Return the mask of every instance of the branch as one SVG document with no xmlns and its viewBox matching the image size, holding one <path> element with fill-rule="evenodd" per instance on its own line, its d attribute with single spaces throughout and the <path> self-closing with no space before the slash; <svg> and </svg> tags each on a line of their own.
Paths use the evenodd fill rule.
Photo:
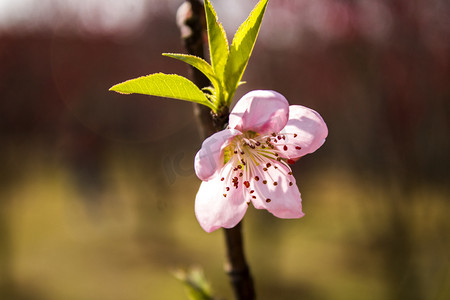
<svg viewBox="0 0 450 300">
<path fill-rule="evenodd" d="M 241 228 L 241 223 L 230 229 L 224 229 L 226 245 L 227 245 L 227 257 L 228 261 L 226 266 L 226 270 L 230 278 L 231 283 L 233 287 L 235 296 L 237 300 L 251 300 L 256 299 L 255 294 L 253 280 L 248 266 L 246 260 L 244 252 Z"/>
<path fill-rule="evenodd" d="M 255 295 L 252 278 L 244 254 L 241 227 L 241 222 L 233 228 L 224 230 L 227 252 L 227 257 L 226 270 L 229 276 L 237 300 L 251 300 L 255 299 Z M 180 28 L 184 45 L 189 54 L 204 58 L 204 41 L 203 37 L 206 26 L 205 15 L 203 5 L 199 0 L 190 0 L 184 2 L 177 12 L 177 23 Z M 203 139 L 218 131 L 224 129 L 228 122 L 228 118 L 229 114 L 228 107 L 225 107 L 215 115 L 206 107 L 202 105 L 194 104 L 194 112 L 197 117 L 200 132 Z M 194 83 L 200 88 L 202 88 L 210 85 L 210 81 L 197 69 L 190 67 L 190 74 Z"/>
</svg>

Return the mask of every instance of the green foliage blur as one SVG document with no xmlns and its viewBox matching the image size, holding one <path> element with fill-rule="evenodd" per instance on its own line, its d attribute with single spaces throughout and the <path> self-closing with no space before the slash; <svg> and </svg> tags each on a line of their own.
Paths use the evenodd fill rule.
<svg viewBox="0 0 450 300">
<path fill-rule="evenodd" d="M 117 36 L 114 31 L 87 31 L 77 22 L 44 23 L 52 29 L 39 30 L 33 22 L 4 30 L 0 27 L 0 299 L 26 300 L 145 299 L 188 299 L 183 284 L 173 276 L 175 271 L 201 265 L 215 298 L 231 300 L 231 290 L 224 269 L 224 243 L 221 230 L 208 235 L 201 229 L 194 216 L 194 198 L 200 182 L 193 173 L 193 158 L 201 143 L 190 103 L 138 95 L 121 96 L 107 91 L 110 86 L 125 79 L 162 71 L 189 76 L 187 68 L 178 62 L 161 56 L 163 52 L 183 53 L 175 17 L 176 7 L 183 2 L 174 0 L 150 7 L 140 27 Z M 448 5 L 438 0 L 320 1 L 286 0 L 269 2 L 259 37 L 243 79 L 248 83 L 238 88 L 235 100 L 252 89 L 273 89 L 283 94 L 293 104 L 300 104 L 318 110 L 328 124 L 330 134 L 324 146 L 315 153 L 304 157 L 293 168 L 303 199 L 305 217 L 299 220 L 282 220 L 250 207 L 243 224 L 246 250 L 259 299 L 374 299 L 421 299 L 442 300 L 450 298 L 448 218 L 450 191 L 450 106 L 450 41 Z M 223 17 L 232 10 L 244 20 L 249 11 L 245 1 L 215 0 L 213 4 L 226 27 L 236 23 Z"/>
</svg>

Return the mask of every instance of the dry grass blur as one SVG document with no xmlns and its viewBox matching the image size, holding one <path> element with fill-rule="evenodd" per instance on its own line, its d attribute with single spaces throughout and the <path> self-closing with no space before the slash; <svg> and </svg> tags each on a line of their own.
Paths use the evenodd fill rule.
<svg viewBox="0 0 450 300">
<path fill-rule="evenodd" d="M 76 186 L 68 170 L 55 163 L 42 164 L 37 157 L 23 165 L 22 175 L 7 191 L 7 202 L 2 207 L 9 236 L 7 258 L 8 291 L 13 299 L 185 299 L 183 287 L 171 274 L 175 269 L 198 265 L 203 267 L 217 294 L 230 298 L 229 288 L 222 268 L 224 252 L 221 231 L 206 235 L 199 227 L 193 213 L 193 201 L 199 181 L 193 175 L 179 178 L 168 188 L 162 188 L 154 173 L 144 179 L 137 159 L 122 159 L 123 152 L 112 154 L 107 165 L 107 182 L 100 191 L 83 190 Z M 395 183 L 389 187 L 373 178 L 356 178 L 350 173 L 331 168 L 325 168 L 305 174 L 299 165 L 297 171 L 304 199 L 305 218 L 298 220 L 279 220 L 264 212 L 251 209 L 245 219 L 245 229 L 247 252 L 256 281 L 259 299 L 295 299 L 299 294 L 306 299 L 346 299 L 350 298 L 377 299 L 390 299 L 389 273 L 394 271 L 397 266 L 387 266 L 382 243 L 392 242 L 383 238 L 391 228 L 387 205 L 383 198 L 403 197 Z M 411 244 L 408 269 L 400 269 L 402 280 L 394 283 L 399 290 L 408 289 L 409 277 L 415 277 L 421 285 L 422 299 L 446 299 L 450 294 L 448 286 L 448 247 L 447 192 L 426 184 L 412 189 L 407 200 L 401 204 L 402 215 L 408 216 L 407 233 Z"/>
</svg>

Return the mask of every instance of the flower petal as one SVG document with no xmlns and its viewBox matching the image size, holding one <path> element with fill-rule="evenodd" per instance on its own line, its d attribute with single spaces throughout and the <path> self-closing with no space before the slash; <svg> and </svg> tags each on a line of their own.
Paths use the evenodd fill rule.
<svg viewBox="0 0 450 300">
<path fill-rule="evenodd" d="M 258 209 L 266 209 L 277 217 L 289 219 L 292 218 L 300 218 L 304 216 L 301 203 L 301 196 L 295 180 L 290 169 L 281 162 L 272 162 L 272 165 L 265 171 L 261 171 L 258 176 L 259 180 L 252 179 L 251 185 L 254 189 L 254 196 L 252 200 L 253 205 Z"/>
<path fill-rule="evenodd" d="M 279 132 L 286 124 L 288 120 L 289 106 L 288 102 L 284 96 L 274 91 L 266 90 L 256 90 L 246 94 L 238 101 L 230 114 L 229 121 L 229 127 L 242 131 L 252 131 L 260 133 L 266 133 Z"/>
<path fill-rule="evenodd" d="M 289 119 L 285 127 L 281 132 L 286 138 L 285 143 L 277 144 L 277 147 L 280 152 L 280 156 L 295 160 L 307 154 L 315 151 L 324 143 L 328 133 L 328 129 L 322 117 L 315 111 L 306 107 L 298 105 L 293 105 L 289 107 Z"/>
<path fill-rule="evenodd" d="M 237 187 L 228 187 L 228 191 L 224 183 L 221 179 L 231 172 L 232 164 L 227 164 L 221 173 L 210 180 L 202 182 L 202 183 L 195 199 L 195 214 L 202 228 L 207 232 L 211 232 L 221 227 L 227 228 L 231 228 L 237 225 L 242 219 L 247 209 L 248 205 L 244 199 L 242 184 Z"/>
<path fill-rule="evenodd" d="M 242 133 L 238 131 L 233 129 L 226 129 L 212 135 L 205 140 L 202 144 L 201 149 L 196 153 L 194 164 L 195 172 L 199 179 L 204 180 L 202 181 L 208 180 L 214 176 L 220 168 L 224 165 L 224 161 L 223 156 L 224 149 L 229 143 L 232 138 L 237 135 Z"/>
</svg>

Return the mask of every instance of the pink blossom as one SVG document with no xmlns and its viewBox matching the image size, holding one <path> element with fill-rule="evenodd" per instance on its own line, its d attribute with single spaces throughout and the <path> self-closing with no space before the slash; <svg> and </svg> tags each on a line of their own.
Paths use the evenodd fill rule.
<svg viewBox="0 0 450 300">
<path fill-rule="evenodd" d="M 230 228 L 239 224 L 251 202 L 256 209 L 266 209 L 278 218 L 299 218 L 303 216 L 301 201 L 301 196 L 289 165 L 301 157 L 316 150 L 323 144 L 328 133 L 327 127 L 321 116 L 313 110 L 299 105 L 289 105 L 285 97 L 274 91 L 257 90 L 244 95 L 237 103 L 231 112 L 227 129 L 217 132 L 205 140 L 195 158 L 195 170 L 198 177 L 203 181 L 197 194 L 195 202 L 195 214 L 202 228 L 207 232 L 211 232 L 221 227 Z"/>
</svg>

